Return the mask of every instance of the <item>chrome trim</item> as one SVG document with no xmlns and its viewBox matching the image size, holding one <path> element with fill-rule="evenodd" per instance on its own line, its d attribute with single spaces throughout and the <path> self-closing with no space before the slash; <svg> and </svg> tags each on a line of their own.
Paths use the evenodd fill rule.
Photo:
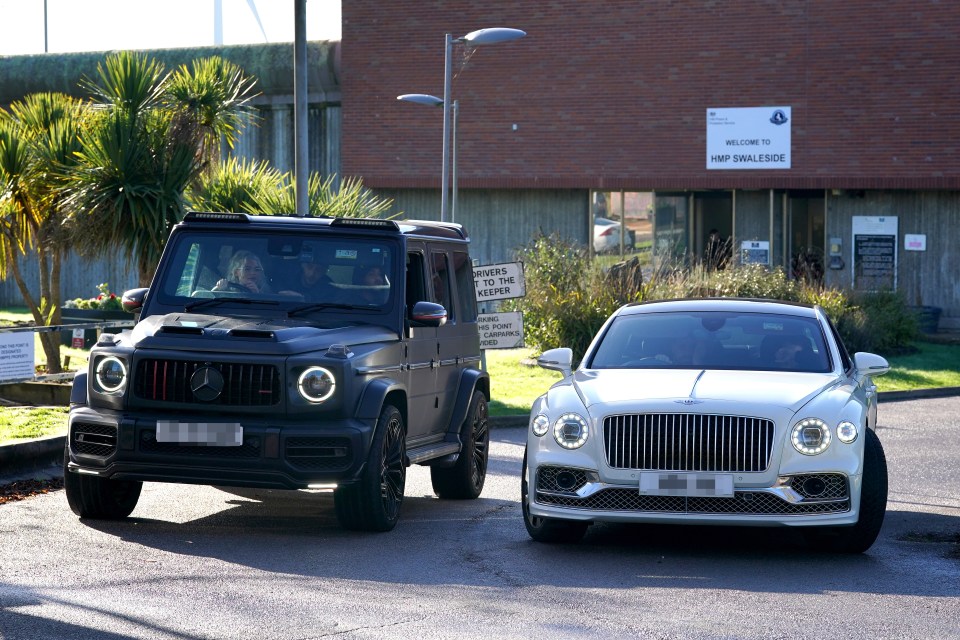
<svg viewBox="0 0 960 640">
<path fill-rule="evenodd" d="M 441 360 L 440 362 L 440 366 L 443 366 L 456 365 L 460 362 L 460 358 L 452 358 L 454 359 L 449 359 Z"/>
<path fill-rule="evenodd" d="M 355 369 L 356 375 L 371 375 L 389 373 L 403 371 L 403 365 L 390 365 L 392 366 L 376 367 L 359 367 Z"/>
<path fill-rule="evenodd" d="M 774 446 L 775 426 L 772 420 L 754 417 L 690 413 L 653 413 L 649 414 L 619 414 L 605 416 L 602 421 L 603 445 L 605 461 L 611 468 L 663 471 L 696 472 L 700 471 L 746 473 L 766 471 L 770 464 Z"/>
<path fill-rule="evenodd" d="M 422 369 L 433 368 L 434 364 L 432 360 L 431 362 L 413 363 L 407 365 L 408 370 L 418 370 Z"/>
<path fill-rule="evenodd" d="M 482 358 L 478 356 L 470 356 L 466 357 L 459 358 L 461 363 L 477 363 L 482 362 Z"/>
</svg>

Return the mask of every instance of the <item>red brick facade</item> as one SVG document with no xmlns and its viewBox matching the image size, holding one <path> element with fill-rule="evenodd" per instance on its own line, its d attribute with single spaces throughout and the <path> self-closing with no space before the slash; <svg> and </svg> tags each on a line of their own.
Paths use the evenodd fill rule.
<svg viewBox="0 0 960 640">
<path fill-rule="evenodd" d="M 405 1 L 349 0 L 343 3 L 342 69 L 342 174 L 362 176 L 366 186 L 384 188 L 437 188 L 441 157 L 441 110 L 397 101 L 399 93 L 443 93 L 443 34 L 458 36 L 483 27 L 515 27 L 529 32 L 523 40 L 477 48 L 463 68 L 463 46 L 455 45 L 453 95 L 460 103 L 458 168 L 460 188 L 727 189 L 737 188 L 960 189 L 960 3 L 930 0 L 832 0 L 791 2 L 756 0 L 695 1 L 467 0 Z M 772 106 L 792 108 L 792 169 L 774 171 L 706 171 L 706 108 Z"/>
</svg>

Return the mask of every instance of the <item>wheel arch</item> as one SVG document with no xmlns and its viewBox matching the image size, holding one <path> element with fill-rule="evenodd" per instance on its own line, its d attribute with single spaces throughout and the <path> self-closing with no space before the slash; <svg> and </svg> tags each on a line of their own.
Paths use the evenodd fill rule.
<svg viewBox="0 0 960 640">
<path fill-rule="evenodd" d="M 448 428 L 449 433 L 459 434 L 460 428 L 467 415 L 475 391 L 480 391 L 489 403 L 490 397 L 490 380 L 487 372 L 477 369 L 464 369 L 461 374 L 458 386 L 457 395 Z"/>
</svg>

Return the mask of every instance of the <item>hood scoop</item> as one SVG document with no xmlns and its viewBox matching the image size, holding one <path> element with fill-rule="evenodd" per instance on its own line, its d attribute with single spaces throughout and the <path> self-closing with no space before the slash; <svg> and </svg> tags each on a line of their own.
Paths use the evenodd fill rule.
<svg viewBox="0 0 960 640">
<path fill-rule="evenodd" d="M 242 329 L 232 329 L 229 333 L 232 337 L 262 339 L 275 339 L 275 332 L 268 330 Z"/>
<path fill-rule="evenodd" d="M 203 335 L 203 329 L 200 327 L 191 327 L 179 325 L 164 325 L 157 332 L 158 334 L 171 335 Z"/>
</svg>

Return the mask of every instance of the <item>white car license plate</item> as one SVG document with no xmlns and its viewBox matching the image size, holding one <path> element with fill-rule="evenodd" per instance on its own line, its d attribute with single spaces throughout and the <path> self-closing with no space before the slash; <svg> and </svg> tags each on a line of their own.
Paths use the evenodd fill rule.
<svg viewBox="0 0 960 640">
<path fill-rule="evenodd" d="M 679 496 L 698 497 L 707 496 L 712 497 L 734 497 L 733 474 L 693 473 L 667 472 L 642 472 L 640 476 L 639 491 L 641 495 Z"/>
<path fill-rule="evenodd" d="M 202 445 L 200 446 L 243 446 L 243 427 L 238 423 L 222 423 L 157 421 L 156 442 Z"/>
</svg>

